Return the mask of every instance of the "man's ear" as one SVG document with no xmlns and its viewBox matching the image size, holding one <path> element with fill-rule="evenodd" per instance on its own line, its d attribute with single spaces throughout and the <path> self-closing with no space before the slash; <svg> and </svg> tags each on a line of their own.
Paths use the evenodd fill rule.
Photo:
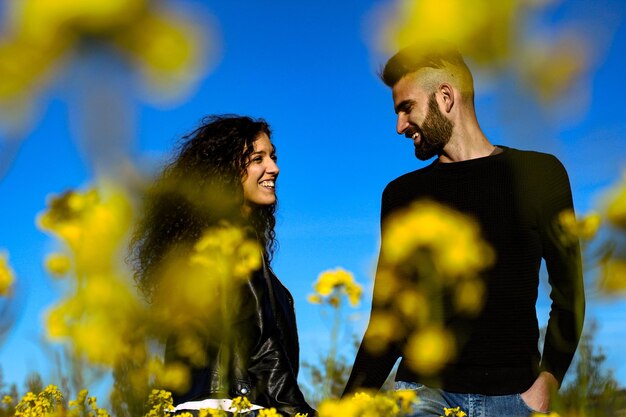
<svg viewBox="0 0 626 417">
<path fill-rule="evenodd" d="M 440 105 L 442 105 L 444 112 L 449 113 L 453 107 L 455 102 L 454 89 L 450 84 L 446 83 L 441 83 L 438 89 Z"/>
</svg>

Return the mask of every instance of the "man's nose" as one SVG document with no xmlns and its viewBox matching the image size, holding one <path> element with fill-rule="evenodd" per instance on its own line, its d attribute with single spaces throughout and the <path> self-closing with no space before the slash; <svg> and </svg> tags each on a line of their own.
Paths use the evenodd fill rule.
<svg viewBox="0 0 626 417">
<path fill-rule="evenodd" d="M 406 116 L 402 114 L 398 114 L 397 119 L 397 121 L 396 130 L 398 134 L 402 134 L 405 132 L 409 125 L 408 120 Z"/>
</svg>

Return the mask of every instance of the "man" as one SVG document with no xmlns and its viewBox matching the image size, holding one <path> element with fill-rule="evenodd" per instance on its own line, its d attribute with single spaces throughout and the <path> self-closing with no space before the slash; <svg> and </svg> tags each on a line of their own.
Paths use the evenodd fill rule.
<svg viewBox="0 0 626 417">
<path fill-rule="evenodd" d="M 383 81 L 391 88 L 397 120 L 397 132 L 413 141 L 417 159 L 424 160 L 437 157 L 429 166 L 404 175 L 389 183 L 382 195 L 381 228 L 392 214 L 419 199 L 428 198 L 470 215 L 479 222 L 483 236 L 495 251 L 495 262 L 483 275 L 486 291 L 483 309 L 475 319 L 463 322 L 448 311 L 446 324 L 451 328 L 466 330 L 465 342 L 458 345 L 456 357 L 434 378 L 419 374 L 403 352 L 407 340 L 393 344 L 381 353 L 366 349 L 369 328 L 358 352 L 344 395 L 363 389 L 380 389 L 398 357 L 402 357 L 396 376 L 396 388 L 415 388 L 420 400 L 416 406 L 414 416 L 441 416 L 445 407 L 459 407 L 470 416 L 528 416 L 534 411 L 545 412 L 549 410 L 551 393 L 558 389 L 571 362 L 581 333 L 584 310 L 583 285 L 578 241 L 564 239 L 557 226 L 558 214 L 573 207 L 568 177 L 561 163 L 552 155 L 492 145 L 481 129 L 475 113 L 472 75 L 459 53 L 449 46 L 425 53 L 414 46 L 400 51 L 387 62 L 382 74 Z M 549 321 L 541 355 L 538 348 L 539 333 L 535 307 L 538 289 L 539 269 L 542 257 L 548 269 L 552 303 Z M 377 300 L 377 289 L 386 287 L 387 274 L 381 274 L 379 264 L 372 307 L 372 318 L 383 303 Z"/>
</svg>

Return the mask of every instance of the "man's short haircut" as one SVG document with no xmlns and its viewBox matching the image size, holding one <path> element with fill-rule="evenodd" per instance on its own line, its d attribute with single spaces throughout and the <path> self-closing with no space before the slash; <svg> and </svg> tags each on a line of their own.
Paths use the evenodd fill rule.
<svg viewBox="0 0 626 417">
<path fill-rule="evenodd" d="M 422 69 L 428 68 L 444 70 L 452 79 L 456 80 L 455 86 L 460 89 L 462 94 L 468 101 L 468 103 L 473 104 L 473 79 L 471 73 L 462 56 L 454 46 L 443 42 L 438 42 L 427 45 L 421 44 L 415 44 L 404 48 L 399 51 L 388 60 L 381 73 L 380 77 L 387 86 L 392 87 L 408 74 L 416 72 Z"/>
</svg>

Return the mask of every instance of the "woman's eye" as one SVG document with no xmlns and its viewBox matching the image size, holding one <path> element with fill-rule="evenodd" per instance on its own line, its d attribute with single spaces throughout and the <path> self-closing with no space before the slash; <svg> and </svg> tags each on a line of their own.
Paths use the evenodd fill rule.
<svg viewBox="0 0 626 417">
<path fill-rule="evenodd" d="M 261 163 L 262 161 L 262 157 L 255 157 L 254 159 L 253 157 L 253 162 L 257 163 Z"/>
</svg>

